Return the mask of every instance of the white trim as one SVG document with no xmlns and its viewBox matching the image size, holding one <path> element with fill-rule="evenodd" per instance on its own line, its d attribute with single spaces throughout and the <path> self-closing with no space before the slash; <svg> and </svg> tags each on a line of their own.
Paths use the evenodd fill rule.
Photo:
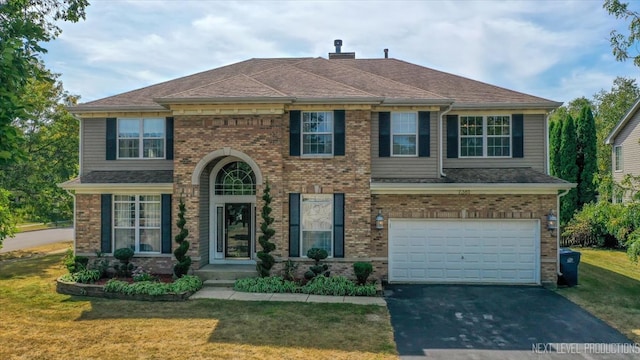
<svg viewBox="0 0 640 360">
<path fill-rule="evenodd" d="M 66 182 L 58 185 L 65 190 L 73 190 L 77 194 L 97 194 L 117 192 L 121 194 L 128 194 L 150 193 L 173 194 L 173 183 L 108 183 L 72 184 Z"/>
<path fill-rule="evenodd" d="M 419 117 L 418 112 L 401 112 L 391 112 L 390 117 L 390 157 L 418 157 L 419 153 Z M 393 116 L 395 114 L 413 114 L 414 116 L 415 126 L 414 133 L 401 133 L 395 134 L 393 130 L 393 125 L 394 121 Z M 394 135 L 405 136 L 409 136 L 413 135 L 415 138 L 415 154 L 394 154 Z"/>
<path fill-rule="evenodd" d="M 198 163 L 194 169 L 191 180 L 192 185 L 200 185 L 200 177 L 206 166 L 213 160 L 222 157 L 232 156 L 241 160 L 248 164 L 253 170 L 256 180 L 256 186 L 261 185 L 263 182 L 262 174 L 257 164 L 251 157 L 244 153 L 229 147 L 224 148 L 213 151 L 202 158 Z"/>
<path fill-rule="evenodd" d="M 372 194 L 449 194 L 462 195 L 485 194 L 556 194 L 558 190 L 569 189 L 576 187 L 576 183 L 567 183 L 515 184 L 511 183 L 503 184 L 499 183 L 493 184 L 461 184 L 439 183 L 435 184 L 431 183 L 370 183 L 370 189 Z"/>
</svg>

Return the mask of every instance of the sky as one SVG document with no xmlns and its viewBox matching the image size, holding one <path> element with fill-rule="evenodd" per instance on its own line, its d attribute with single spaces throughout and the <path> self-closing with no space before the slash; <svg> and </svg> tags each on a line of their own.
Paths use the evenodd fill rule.
<svg viewBox="0 0 640 360">
<path fill-rule="evenodd" d="M 49 51 L 43 58 L 48 68 L 57 73 L 69 93 L 81 96 L 82 103 L 252 58 L 285 57 L 325 57 L 334 50 L 333 39 L 343 39 L 342 52 L 355 52 L 357 58 L 383 58 L 383 49 L 388 48 L 390 57 L 556 101 L 567 102 L 581 96 L 589 98 L 601 90 L 610 90 L 616 76 L 639 79 L 640 69 L 633 66 L 632 61 L 617 62 L 610 51 L 609 34 L 612 29 L 625 30 L 626 24 L 608 14 L 602 7 L 602 0 L 562 1 L 544 0 L 478 1 L 249 1 L 180 0 L 93 0 L 87 10 L 86 20 L 78 23 L 62 23 L 63 34 L 45 46 Z M 632 9 L 638 11 L 640 6 L 631 4 Z"/>
</svg>

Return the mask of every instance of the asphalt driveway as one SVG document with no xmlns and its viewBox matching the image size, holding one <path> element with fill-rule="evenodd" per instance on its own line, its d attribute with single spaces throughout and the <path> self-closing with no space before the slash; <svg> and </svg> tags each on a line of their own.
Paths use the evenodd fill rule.
<svg viewBox="0 0 640 360">
<path fill-rule="evenodd" d="M 539 287 L 447 285 L 388 285 L 385 289 L 385 297 L 390 314 L 398 350 L 402 359 L 519 359 L 523 358 L 542 359 L 629 359 L 640 358 L 640 346 L 634 345 L 625 336 L 561 296 L 549 290 Z"/>
</svg>

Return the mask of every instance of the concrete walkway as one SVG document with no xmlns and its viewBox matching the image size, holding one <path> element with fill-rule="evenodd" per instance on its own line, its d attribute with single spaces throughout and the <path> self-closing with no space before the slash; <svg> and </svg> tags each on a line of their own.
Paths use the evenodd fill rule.
<svg viewBox="0 0 640 360">
<path fill-rule="evenodd" d="M 189 299 L 218 299 L 229 300 L 252 301 L 271 301 L 294 302 L 327 303 L 346 303 L 362 305 L 370 305 L 387 306 L 383 297 L 340 296 L 332 296 L 283 293 L 254 293 L 238 292 L 228 288 L 205 287 L 192 295 Z"/>
</svg>

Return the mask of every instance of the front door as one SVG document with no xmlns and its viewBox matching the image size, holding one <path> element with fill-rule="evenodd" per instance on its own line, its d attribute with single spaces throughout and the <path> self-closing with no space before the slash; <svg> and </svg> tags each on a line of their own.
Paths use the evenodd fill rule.
<svg viewBox="0 0 640 360">
<path fill-rule="evenodd" d="M 218 230 L 224 234 L 224 243 L 225 258 L 238 259 L 249 259 L 251 251 L 252 219 L 251 213 L 252 203 L 226 203 L 224 206 L 224 221 L 217 225 L 225 227 Z"/>
</svg>

